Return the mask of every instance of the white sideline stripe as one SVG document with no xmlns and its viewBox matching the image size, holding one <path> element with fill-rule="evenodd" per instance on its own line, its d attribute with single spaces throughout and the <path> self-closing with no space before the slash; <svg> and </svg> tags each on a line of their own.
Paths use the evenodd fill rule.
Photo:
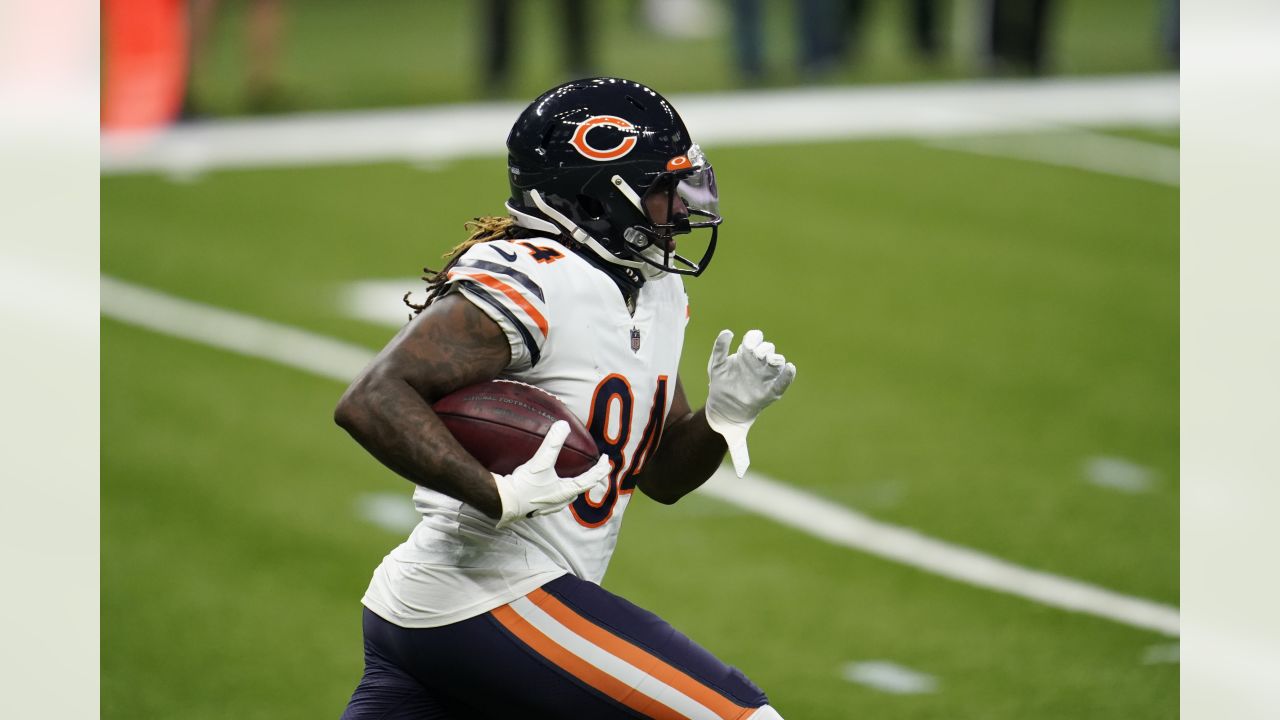
<svg viewBox="0 0 1280 720">
<path fill-rule="evenodd" d="M 882 660 L 847 663 L 842 669 L 841 675 L 845 680 L 863 685 L 892 694 L 920 694 L 933 693 L 939 684 L 934 676 L 914 670 L 898 664 Z"/>
<path fill-rule="evenodd" d="M 662 681 L 590 642 L 562 624 L 544 611 L 525 596 L 510 603 L 510 607 L 537 630 L 561 647 L 604 673 L 614 677 L 625 685 L 692 720 L 720 720 L 720 716 L 704 705 Z"/>
<path fill-rule="evenodd" d="M 1028 569 L 976 551 L 925 536 L 914 530 L 877 521 L 860 513 L 753 472 L 737 479 L 729 468 L 722 466 L 700 491 L 825 540 L 969 584 L 1029 599 L 1060 609 L 1088 614 L 1173 636 L 1179 635 L 1179 611 L 1175 608 L 1040 571 Z"/>
<path fill-rule="evenodd" d="M 1042 130 L 1064 126 L 1175 125 L 1180 117 L 1177 74 L 1065 78 L 785 89 L 672 96 L 692 134 L 704 147 L 716 147 L 882 138 L 931 138 Z M 181 178 L 218 168 L 254 168 L 401 161 L 429 164 L 465 157 L 505 155 L 504 141 L 524 102 L 492 103 L 347 112 L 319 112 L 250 119 L 231 119 L 181 125 L 148 134 L 106 133 L 101 142 L 102 173 L 164 172 Z"/>
<path fill-rule="evenodd" d="M 1174 636 L 1179 635 L 1179 616 L 1177 608 L 1131 597 L 1071 579 L 1029 569 L 969 549 L 933 539 L 911 529 L 880 522 L 845 507 L 755 473 L 739 479 L 724 466 L 699 491 L 821 539 L 963 582 L 1029 599 L 1052 607 L 1083 613 Z M 373 356 L 372 351 L 302 330 L 175 297 L 102 276 L 102 313 L 107 317 L 174 336 L 293 367 L 342 382 L 349 382 Z"/>
<path fill-rule="evenodd" d="M 1026 160 L 1062 167 L 1072 168 L 1175 186 L 1180 185 L 1180 154 L 1179 149 L 1160 144 L 1081 131 L 1066 130 L 1012 136 L 955 138 L 928 142 L 927 146 L 986 156 Z"/>
</svg>

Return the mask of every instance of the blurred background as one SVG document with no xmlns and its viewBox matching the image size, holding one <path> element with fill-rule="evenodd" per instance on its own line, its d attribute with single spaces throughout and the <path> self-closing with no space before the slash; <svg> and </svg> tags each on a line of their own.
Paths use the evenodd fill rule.
<svg viewBox="0 0 1280 720">
<path fill-rule="evenodd" d="M 726 221 L 712 268 L 685 284 L 693 303 L 682 373 L 694 404 L 705 398 L 705 356 L 718 329 L 761 327 L 800 368 L 795 387 L 755 425 L 748 483 L 717 482 L 670 508 L 636 497 L 604 586 L 656 612 L 755 679 L 787 718 L 1166 718 L 1178 714 L 1178 369 L 1179 126 L 1177 5 L 1159 0 L 882 0 L 342 2 L 109 0 L 102 5 L 102 716 L 116 718 L 337 717 L 361 672 L 359 600 L 373 567 L 413 526 L 409 486 L 363 453 L 329 418 L 344 384 L 408 316 L 400 296 L 422 289 L 416 275 L 464 238 L 463 221 L 499 211 L 506 196 L 504 134 L 525 102 L 571 76 L 608 73 L 643 81 L 671 98 L 717 169 Z"/>
<path fill-rule="evenodd" d="M 1153 72 L 1178 66 L 1178 4 L 1170 0 L 627 0 L 478 0 L 474 2 L 383 0 L 368 6 L 325 0 L 301 3 L 288 0 L 118 0 L 104 3 L 104 116 L 110 128 L 128 104 L 142 102 L 129 88 L 149 81 L 158 94 L 173 92 L 183 119 L 294 111 L 420 105 L 497 98 L 531 98 L 557 81 L 596 74 L 629 74 L 662 85 L 667 93 L 810 84 L 884 83 L 996 76 Z"/>
</svg>

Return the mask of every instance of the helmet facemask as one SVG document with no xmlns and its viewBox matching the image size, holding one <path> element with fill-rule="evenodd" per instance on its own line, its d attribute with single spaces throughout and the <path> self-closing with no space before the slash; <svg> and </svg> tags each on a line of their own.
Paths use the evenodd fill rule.
<svg viewBox="0 0 1280 720">
<path fill-rule="evenodd" d="M 645 263 L 641 269 L 646 277 L 654 277 L 664 272 L 694 276 L 700 275 L 708 265 L 715 249 L 721 217 L 718 211 L 718 191 L 713 170 L 695 144 L 687 154 L 667 163 L 678 167 L 659 174 L 641 197 L 617 175 L 612 178 L 613 183 L 641 214 L 643 221 L 623 228 L 622 233 L 626 254 Z M 706 243 L 701 253 L 676 252 L 678 243 L 687 246 L 695 236 L 694 230 L 709 230 L 711 234 L 697 233 Z M 689 254 L 699 258 L 695 261 L 688 259 Z M 688 159 L 697 157 L 696 164 Z"/>
</svg>

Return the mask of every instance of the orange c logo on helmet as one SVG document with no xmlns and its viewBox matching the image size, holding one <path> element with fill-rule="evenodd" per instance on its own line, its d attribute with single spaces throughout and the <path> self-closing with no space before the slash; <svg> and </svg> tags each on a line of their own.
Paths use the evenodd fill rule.
<svg viewBox="0 0 1280 720">
<path fill-rule="evenodd" d="M 587 143 L 587 134 L 591 129 L 602 126 L 613 127 L 621 131 L 629 131 L 634 129 L 634 125 L 625 119 L 616 116 L 602 115 L 590 117 L 578 124 L 577 128 L 569 142 L 579 154 L 592 160 L 601 161 L 615 160 L 625 156 L 636 146 L 637 138 L 633 135 L 625 135 L 618 144 L 610 148 L 596 148 Z"/>
</svg>

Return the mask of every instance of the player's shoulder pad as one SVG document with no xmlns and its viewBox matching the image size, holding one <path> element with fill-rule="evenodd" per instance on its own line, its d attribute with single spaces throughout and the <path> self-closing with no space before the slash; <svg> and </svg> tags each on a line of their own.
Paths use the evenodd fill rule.
<svg viewBox="0 0 1280 720">
<path fill-rule="evenodd" d="M 475 245 L 463 253 L 449 271 L 447 282 L 456 285 L 501 325 L 519 334 L 512 339 L 529 350 L 531 363 L 536 364 L 540 350 L 549 332 L 550 320 L 546 288 L 551 286 L 549 268 L 569 251 L 553 241 L 536 238 L 531 240 L 496 240 Z"/>
<path fill-rule="evenodd" d="M 539 263 L 533 259 L 530 252 L 517 244 L 520 241 L 495 240 L 474 245 L 461 255 L 449 274 L 452 280 L 456 275 L 477 276 L 484 274 L 498 276 L 545 302 L 545 293 L 537 278 L 543 274 Z"/>
<path fill-rule="evenodd" d="M 515 270 L 531 278 L 552 274 L 570 263 L 561 262 L 573 253 L 568 248 L 551 239 L 534 237 L 528 239 L 496 240 L 479 244 L 468 249 L 459 259 L 458 266 L 465 267 L 482 267 L 497 271 L 495 266 L 504 266 Z"/>
</svg>

